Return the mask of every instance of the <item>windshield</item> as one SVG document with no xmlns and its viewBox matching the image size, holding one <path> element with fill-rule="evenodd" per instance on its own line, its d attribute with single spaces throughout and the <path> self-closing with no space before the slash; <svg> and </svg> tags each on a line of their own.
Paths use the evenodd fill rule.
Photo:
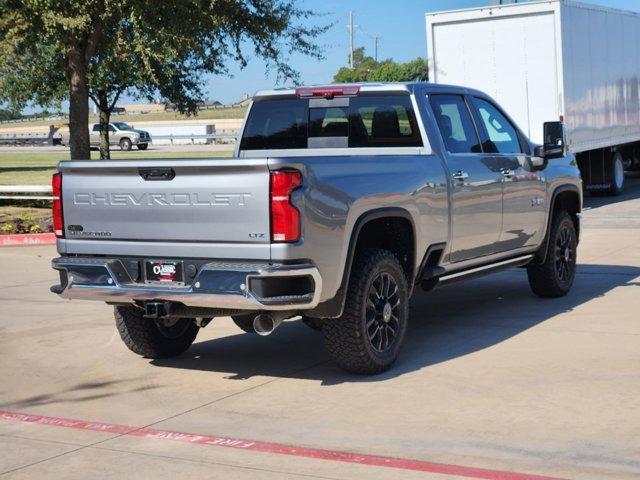
<svg viewBox="0 0 640 480">
<path fill-rule="evenodd" d="M 119 130 L 133 130 L 133 127 L 128 124 L 124 122 L 114 122 L 113 125 Z"/>
</svg>

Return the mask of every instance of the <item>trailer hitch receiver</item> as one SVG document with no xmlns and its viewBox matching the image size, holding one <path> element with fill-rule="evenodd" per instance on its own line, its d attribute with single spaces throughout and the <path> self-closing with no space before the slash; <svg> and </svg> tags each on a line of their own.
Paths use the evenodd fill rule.
<svg viewBox="0 0 640 480">
<path fill-rule="evenodd" d="M 171 302 L 145 302 L 144 307 L 144 318 L 152 319 L 156 320 L 169 318 L 171 314 Z"/>
</svg>

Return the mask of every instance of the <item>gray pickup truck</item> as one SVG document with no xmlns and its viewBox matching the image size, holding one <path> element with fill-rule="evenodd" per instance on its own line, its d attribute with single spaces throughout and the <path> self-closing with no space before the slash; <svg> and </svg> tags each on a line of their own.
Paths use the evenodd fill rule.
<svg viewBox="0 0 640 480">
<path fill-rule="evenodd" d="M 234 158 L 62 162 L 54 179 L 54 219 L 59 257 L 52 262 L 61 279 L 51 290 L 64 298 L 103 301 L 115 307 L 116 325 L 125 343 L 134 353 L 153 358 L 175 356 L 189 348 L 200 329 L 216 317 L 229 316 L 246 332 L 268 335 L 286 319 L 302 318 L 310 327 L 321 330 L 330 357 L 347 371 L 371 375 L 388 369 L 398 356 L 407 329 L 409 297 L 418 286 L 425 290 L 509 267 L 526 267 L 530 287 L 540 297 L 558 297 L 568 293 L 574 280 L 583 190 L 575 158 L 567 153 L 563 125 L 554 121 L 544 125 L 545 146 L 534 146 L 493 99 L 476 90 L 424 83 L 347 85 L 271 90 L 258 93 L 249 109 Z"/>
</svg>

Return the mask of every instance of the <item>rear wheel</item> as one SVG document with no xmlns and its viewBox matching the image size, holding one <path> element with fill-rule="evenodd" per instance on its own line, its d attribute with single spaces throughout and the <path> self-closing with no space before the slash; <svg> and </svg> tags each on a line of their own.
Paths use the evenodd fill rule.
<svg viewBox="0 0 640 480">
<path fill-rule="evenodd" d="M 549 244 L 545 262 L 541 264 L 532 264 L 527 267 L 528 278 L 531 289 L 537 295 L 541 297 L 560 297 L 566 295 L 570 290 L 574 281 L 576 269 L 577 237 L 574 223 L 570 215 L 565 211 L 557 211 L 554 216 L 549 237 Z"/>
<path fill-rule="evenodd" d="M 408 321 L 408 289 L 406 277 L 396 256 L 389 251 L 376 249 L 371 249 L 363 252 L 357 257 L 351 274 L 344 312 L 341 318 L 323 321 L 323 332 L 326 347 L 331 358 L 341 367 L 349 372 L 361 374 L 373 374 L 380 373 L 390 368 L 397 358 L 406 332 Z"/>
<path fill-rule="evenodd" d="M 122 138 L 119 143 L 120 149 L 123 151 L 130 151 L 132 147 L 132 143 L 130 139 L 128 138 Z"/>
<path fill-rule="evenodd" d="M 179 355 L 187 350 L 196 338 L 199 328 L 191 318 L 168 319 L 161 321 L 144 318 L 142 310 L 134 306 L 115 306 L 114 313 L 117 328 L 124 343 L 131 351 L 147 358 L 167 358 Z"/>
</svg>

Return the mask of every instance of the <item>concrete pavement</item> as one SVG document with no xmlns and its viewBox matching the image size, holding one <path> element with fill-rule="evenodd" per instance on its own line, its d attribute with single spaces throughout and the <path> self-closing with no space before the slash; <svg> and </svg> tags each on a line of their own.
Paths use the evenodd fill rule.
<svg viewBox="0 0 640 480">
<path fill-rule="evenodd" d="M 567 298 L 541 301 L 530 293 L 523 270 L 513 270 L 414 296 L 409 335 L 399 363 L 388 373 L 367 379 L 344 374 L 327 360 L 319 334 L 294 321 L 266 339 L 243 333 L 228 319 L 217 319 L 203 331 L 185 355 L 171 360 L 144 360 L 124 348 L 114 327 L 111 309 L 101 304 L 62 301 L 47 291 L 56 278 L 48 263 L 55 253 L 52 247 L 1 247 L 0 255 L 0 410 L 285 444 L 296 446 L 393 457 L 456 465 L 464 475 L 474 468 L 582 479 L 628 479 L 640 477 L 640 325 L 638 314 L 640 306 L 640 179 L 633 177 L 626 197 L 588 199 L 575 288 Z M 0 478 L 178 478 L 296 478 L 369 479 L 458 478 L 462 477 L 211 446 L 62 427 L 0 420 Z"/>
</svg>

